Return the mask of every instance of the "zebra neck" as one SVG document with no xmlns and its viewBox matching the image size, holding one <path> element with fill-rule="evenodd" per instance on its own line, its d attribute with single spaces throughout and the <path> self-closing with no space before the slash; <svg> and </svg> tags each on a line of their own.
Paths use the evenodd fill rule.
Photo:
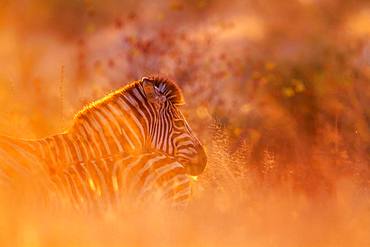
<svg viewBox="0 0 370 247">
<path fill-rule="evenodd" d="M 106 104 L 98 105 L 78 116 L 73 126 L 67 133 L 74 137 L 79 139 L 93 150 L 94 157 L 103 157 L 121 153 L 132 154 L 137 154 L 142 152 L 146 145 L 148 134 L 149 117 L 143 111 L 138 104 L 139 100 L 130 94 L 125 94 Z"/>
</svg>

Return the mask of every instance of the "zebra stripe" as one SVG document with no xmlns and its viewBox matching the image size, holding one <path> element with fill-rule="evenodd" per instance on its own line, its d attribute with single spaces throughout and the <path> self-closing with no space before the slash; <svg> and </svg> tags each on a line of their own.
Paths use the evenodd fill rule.
<svg viewBox="0 0 370 247">
<path fill-rule="evenodd" d="M 71 207 L 78 211 L 95 212 L 105 212 L 108 210 L 115 210 L 133 206 L 135 207 L 160 204 L 174 207 L 185 206 L 189 201 L 191 197 L 191 178 L 187 175 L 183 165 L 172 158 L 163 154 L 155 153 L 148 153 L 135 156 L 118 157 L 114 162 L 102 159 L 81 163 L 77 163 L 70 166 L 60 173 L 54 174 L 51 178 L 52 185 L 45 187 L 46 193 L 49 197 L 48 204 L 57 207 Z"/>
</svg>

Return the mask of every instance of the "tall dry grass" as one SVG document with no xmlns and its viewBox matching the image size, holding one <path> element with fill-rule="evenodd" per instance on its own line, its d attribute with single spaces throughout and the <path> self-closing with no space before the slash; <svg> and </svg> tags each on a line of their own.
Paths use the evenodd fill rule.
<svg viewBox="0 0 370 247">
<path fill-rule="evenodd" d="M 193 203 L 183 212 L 167 212 L 154 207 L 148 211 L 98 217 L 77 215 L 72 212 L 49 212 L 38 208 L 38 200 L 27 194 L 27 200 L 19 200 L 18 195 L 2 192 L 0 210 L 0 241 L 3 246 L 144 246 L 148 245 L 163 246 L 370 246 L 370 135 L 369 4 L 365 1 L 300 0 L 277 1 L 164 1 L 160 3 L 149 1 L 110 1 L 104 4 L 99 1 L 6 1 L 0 5 L 0 107 L 0 133 L 21 137 L 38 137 L 59 132 L 68 127 L 75 112 L 85 104 L 130 81 L 149 74 L 158 74 L 175 79 L 183 90 L 188 103 L 183 110 L 191 125 L 206 147 L 209 158 L 208 167 L 196 184 Z"/>
</svg>

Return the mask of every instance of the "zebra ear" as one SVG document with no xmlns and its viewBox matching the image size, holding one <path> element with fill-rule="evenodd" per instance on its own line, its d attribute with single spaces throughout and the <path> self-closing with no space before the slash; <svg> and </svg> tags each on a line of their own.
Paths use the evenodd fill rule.
<svg viewBox="0 0 370 247">
<path fill-rule="evenodd" d="M 150 79 L 146 77 L 143 77 L 142 79 L 143 87 L 144 91 L 149 102 L 153 103 L 157 105 L 160 105 L 166 101 L 166 96 L 161 93 L 160 91 Z"/>
</svg>

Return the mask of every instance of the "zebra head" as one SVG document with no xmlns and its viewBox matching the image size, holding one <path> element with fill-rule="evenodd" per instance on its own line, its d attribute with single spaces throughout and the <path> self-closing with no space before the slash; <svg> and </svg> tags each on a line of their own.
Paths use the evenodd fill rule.
<svg viewBox="0 0 370 247">
<path fill-rule="evenodd" d="M 152 148 L 165 153 L 176 158 L 180 162 L 184 165 L 187 171 L 191 175 L 199 175 L 205 168 L 207 161 L 207 157 L 204 148 L 188 124 L 180 110 L 179 107 L 184 104 L 184 99 L 181 91 L 177 84 L 171 81 L 165 79 L 153 77 L 144 77 L 141 81 L 142 87 L 147 99 L 148 104 L 152 110 L 154 116 L 149 127 L 149 141 Z"/>
</svg>

